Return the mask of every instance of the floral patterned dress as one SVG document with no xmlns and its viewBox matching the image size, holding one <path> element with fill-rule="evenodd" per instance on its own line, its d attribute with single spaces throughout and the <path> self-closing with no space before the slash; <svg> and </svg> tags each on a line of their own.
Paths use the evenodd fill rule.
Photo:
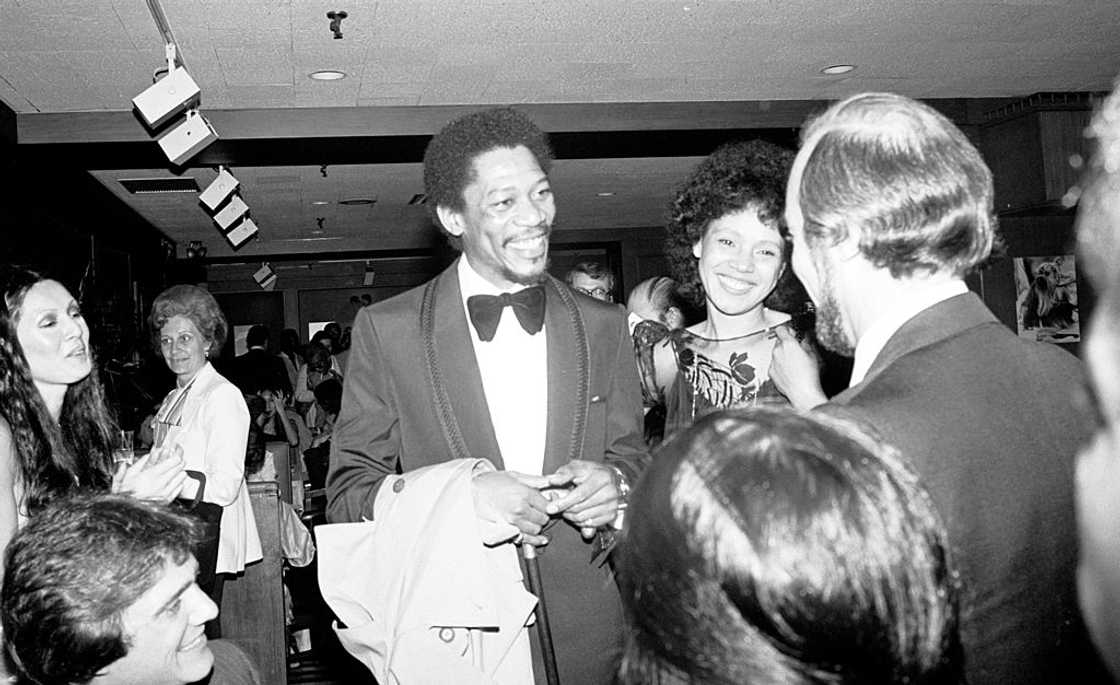
<svg viewBox="0 0 1120 685">
<path fill-rule="evenodd" d="M 697 417 L 715 409 L 749 407 L 764 403 L 788 404 L 786 397 L 779 392 L 769 377 L 768 372 L 778 328 L 791 326 L 787 321 L 740 337 L 725 339 L 709 339 L 683 329 L 671 331 L 654 322 L 642 322 L 635 330 L 635 344 L 646 404 L 664 403 L 666 410 L 665 436 L 691 424 Z M 676 365 L 676 378 L 658 379 L 654 360 L 658 346 L 671 349 Z"/>
</svg>

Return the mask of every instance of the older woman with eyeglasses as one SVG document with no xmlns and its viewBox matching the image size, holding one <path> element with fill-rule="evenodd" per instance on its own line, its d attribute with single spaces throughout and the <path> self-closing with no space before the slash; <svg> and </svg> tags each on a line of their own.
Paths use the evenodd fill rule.
<svg viewBox="0 0 1120 685">
<path fill-rule="evenodd" d="M 216 301 L 207 291 L 192 285 L 176 285 L 164 291 L 154 300 L 149 321 L 158 348 L 176 379 L 176 386 L 168 395 L 154 418 L 153 431 L 156 447 L 178 446 L 182 451 L 189 477 L 176 503 L 200 519 L 206 527 L 205 540 L 196 550 L 199 567 L 199 584 L 220 605 L 223 574 L 239 574 L 246 565 L 263 557 L 245 480 L 244 465 L 250 417 L 241 391 L 213 368 L 208 359 L 218 353 L 227 336 L 228 324 Z"/>
</svg>

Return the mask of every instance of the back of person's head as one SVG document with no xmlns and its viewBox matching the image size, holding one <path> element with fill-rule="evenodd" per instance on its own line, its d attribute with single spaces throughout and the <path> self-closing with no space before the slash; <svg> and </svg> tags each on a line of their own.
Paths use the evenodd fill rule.
<svg viewBox="0 0 1120 685">
<path fill-rule="evenodd" d="M 1086 178 L 1077 190 L 1081 191 L 1077 220 L 1079 266 L 1083 266 L 1099 297 L 1092 312 L 1082 350 L 1087 363 L 1099 424 L 1095 439 L 1081 451 L 1077 469 L 1077 500 L 1080 535 L 1078 581 L 1080 607 L 1099 652 L 1106 660 L 1114 676 L 1120 678 L 1120 546 L 1116 526 L 1120 516 L 1120 78 L 1113 92 L 1102 104 L 1094 116 L 1088 132 L 1097 144 Z"/>
<path fill-rule="evenodd" d="M 618 579 L 630 629 L 620 674 L 622 683 L 667 682 L 821 684 L 956 683 L 961 677 L 955 574 L 947 554 L 946 534 L 930 501 L 895 451 L 854 423 L 820 414 L 800 414 L 790 408 L 714 412 L 664 443 L 632 495 L 624 541 L 617 553 Z"/>
<path fill-rule="evenodd" d="M 542 171 L 547 174 L 551 168 L 552 152 L 547 135 L 523 113 L 507 107 L 483 110 L 462 116 L 450 122 L 432 138 L 424 153 L 424 186 L 427 197 L 426 205 L 433 222 L 443 230 L 449 242 L 458 250 L 462 240 L 446 232 L 437 214 L 438 208 L 442 207 L 461 212 L 464 208 L 464 190 L 476 177 L 474 163 L 476 158 L 495 149 L 524 146 L 533 154 Z"/>
<path fill-rule="evenodd" d="M 282 352 L 295 355 L 299 353 L 300 343 L 298 332 L 292 328 L 286 328 L 281 331 L 279 339 L 279 348 Z"/>
<path fill-rule="evenodd" d="M 114 419 L 108 410 L 96 362 L 86 377 L 70 385 L 66 391 L 61 412 L 57 421 L 52 418 L 34 382 L 34 375 L 20 342 L 17 328 L 21 319 L 25 297 L 33 287 L 51 279 L 36 271 L 8 264 L 0 264 L 0 417 L 7 425 L 14 446 L 15 476 L 23 487 L 24 502 L 18 504 L 33 512 L 54 497 L 73 491 L 77 487 L 107 488 L 109 484 Z M 88 355 L 95 357 L 91 340 Z"/>
<path fill-rule="evenodd" d="M 645 320 L 652 320 L 663 324 L 672 329 L 680 328 L 690 323 L 688 313 L 693 307 L 679 292 L 679 284 L 667 276 L 657 276 L 642 281 L 630 291 L 627 301 L 627 311 Z"/>
<path fill-rule="evenodd" d="M 950 120 L 926 104 L 891 93 L 866 93 L 846 98 L 807 123 L 802 131 L 804 166 L 797 189 L 807 242 L 834 245 L 852 236 L 857 237 L 860 251 L 867 260 L 898 278 L 926 273 L 967 274 L 989 257 L 995 240 L 992 175 L 977 149 Z"/>
<path fill-rule="evenodd" d="M 77 496 L 56 502 L 31 519 L 14 537 L 7 548 L 0 600 L 0 617 L 6 649 L 21 681 L 49 685 L 85 683 L 114 662 L 126 656 L 132 646 L 122 624 L 122 613 L 162 577 L 166 567 L 189 561 L 197 534 L 192 520 L 158 505 L 122 495 Z"/>
<path fill-rule="evenodd" d="M 341 408 L 342 384 L 335 378 L 327 378 L 313 388 L 313 392 L 316 402 L 329 414 L 333 416 L 337 416 Z"/>
<path fill-rule="evenodd" d="M 245 340 L 247 347 L 267 347 L 270 340 L 270 332 L 268 327 L 264 325 L 258 324 L 250 327 L 246 335 Z"/>
</svg>

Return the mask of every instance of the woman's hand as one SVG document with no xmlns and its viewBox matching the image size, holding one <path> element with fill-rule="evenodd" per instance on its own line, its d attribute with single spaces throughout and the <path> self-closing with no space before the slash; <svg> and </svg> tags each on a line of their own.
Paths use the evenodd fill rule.
<svg viewBox="0 0 1120 685">
<path fill-rule="evenodd" d="M 820 381 L 820 364 L 815 352 L 799 341 L 784 325 L 775 329 L 777 340 L 773 349 L 769 375 L 774 384 L 791 402 L 797 409 L 810 409 L 827 401 L 827 397 L 822 389 Z"/>
<path fill-rule="evenodd" d="M 157 448 L 130 464 L 122 463 L 112 478 L 111 492 L 126 494 L 139 499 L 151 500 L 167 503 L 176 498 L 187 479 L 181 446 L 176 445 L 170 448 Z"/>
</svg>

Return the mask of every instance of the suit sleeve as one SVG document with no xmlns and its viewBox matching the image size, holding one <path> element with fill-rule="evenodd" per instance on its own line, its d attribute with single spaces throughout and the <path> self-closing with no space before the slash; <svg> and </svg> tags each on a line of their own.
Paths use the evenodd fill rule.
<svg viewBox="0 0 1120 685">
<path fill-rule="evenodd" d="M 621 471 L 632 486 L 648 464 L 650 459 L 647 446 L 643 438 L 641 385 L 635 360 L 633 340 L 628 331 L 625 319 L 620 317 L 618 322 L 607 410 L 606 439 L 604 461 Z"/>
<path fill-rule="evenodd" d="M 327 519 L 332 522 L 353 522 L 373 518 L 373 504 L 380 485 L 386 476 L 395 473 L 399 464 L 400 442 L 398 410 L 393 399 L 393 381 L 383 354 L 374 318 L 367 310 L 362 310 L 354 322 L 348 372 L 344 379 L 341 411 L 332 430 L 330 464 L 326 481 L 327 497 Z"/>
</svg>

